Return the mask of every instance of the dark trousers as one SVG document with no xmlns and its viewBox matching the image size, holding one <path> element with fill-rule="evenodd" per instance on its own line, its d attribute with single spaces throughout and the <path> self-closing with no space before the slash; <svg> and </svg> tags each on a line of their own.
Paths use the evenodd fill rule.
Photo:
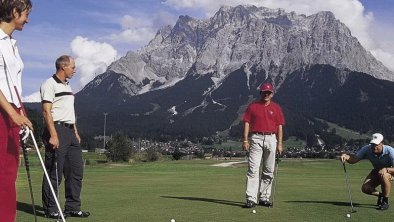
<svg viewBox="0 0 394 222">
<path fill-rule="evenodd" d="M 55 151 L 48 142 L 50 137 L 48 130 L 46 129 L 43 135 L 43 139 L 45 146 L 45 165 L 49 175 L 51 182 L 56 194 L 58 193 L 57 187 L 61 185 L 62 177 L 64 174 L 65 182 L 65 198 L 66 200 L 64 210 L 67 211 L 79 211 L 81 206 L 80 194 L 82 188 L 83 170 L 82 149 L 75 135 L 74 129 L 71 129 L 61 125 L 55 125 L 59 140 L 59 148 Z M 42 196 L 43 206 L 45 213 L 57 212 L 58 210 L 49 185 L 44 174 L 42 186 Z M 58 185 L 56 185 L 56 162 L 57 166 Z"/>
</svg>

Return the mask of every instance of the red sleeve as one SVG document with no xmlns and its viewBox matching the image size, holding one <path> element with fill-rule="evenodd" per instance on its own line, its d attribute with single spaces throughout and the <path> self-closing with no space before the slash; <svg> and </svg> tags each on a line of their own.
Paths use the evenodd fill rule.
<svg viewBox="0 0 394 222">
<path fill-rule="evenodd" d="M 281 108 L 278 104 L 277 109 L 278 109 L 277 122 L 278 125 L 284 125 L 285 123 L 285 119 Z"/>
<path fill-rule="evenodd" d="M 243 116 L 243 122 L 250 122 L 251 120 L 251 105 L 249 105 L 246 110 Z"/>
</svg>

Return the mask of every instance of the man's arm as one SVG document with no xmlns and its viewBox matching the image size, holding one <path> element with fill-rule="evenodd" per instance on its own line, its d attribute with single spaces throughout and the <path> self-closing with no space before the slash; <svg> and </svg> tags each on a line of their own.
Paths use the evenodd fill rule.
<svg viewBox="0 0 394 222">
<path fill-rule="evenodd" d="M 244 122 L 244 128 L 243 137 L 243 141 L 242 146 L 243 150 L 248 151 L 249 149 L 249 144 L 248 137 L 250 126 L 248 122 Z"/>
<path fill-rule="evenodd" d="M 59 141 L 56 129 L 54 123 L 53 118 L 51 112 L 52 107 L 52 103 L 46 102 L 42 104 L 43 114 L 43 116 L 45 120 L 46 126 L 50 134 L 50 137 L 49 142 L 53 147 L 53 149 L 57 149 L 59 146 Z"/>
<path fill-rule="evenodd" d="M 389 155 L 391 160 L 391 166 L 386 168 L 387 173 L 390 173 L 388 174 L 394 175 L 394 150 L 393 148 L 389 146 L 388 148 L 390 152 L 389 151 Z"/>
<path fill-rule="evenodd" d="M 277 139 L 277 152 L 280 154 L 282 154 L 283 150 L 283 129 L 282 125 L 280 125 L 278 126 Z"/>
<path fill-rule="evenodd" d="M 74 124 L 74 131 L 77 139 L 79 143 L 81 143 L 81 139 L 78 132 L 76 124 Z"/>
<path fill-rule="evenodd" d="M 357 156 L 353 155 L 346 154 L 342 154 L 340 158 L 342 163 L 347 162 L 351 164 L 353 164 L 359 162 L 360 160 Z"/>
</svg>

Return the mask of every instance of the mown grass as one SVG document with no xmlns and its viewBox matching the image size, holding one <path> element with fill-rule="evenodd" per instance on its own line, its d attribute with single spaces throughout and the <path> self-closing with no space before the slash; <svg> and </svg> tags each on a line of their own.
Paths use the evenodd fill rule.
<svg viewBox="0 0 394 222">
<path fill-rule="evenodd" d="M 337 160 L 281 160 L 279 167 L 279 177 L 275 202 L 275 207 L 271 209 L 260 207 L 255 208 L 257 213 L 253 214 L 250 209 L 241 208 L 244 202 L 246 164 L 238 164 L 232 167 L 215 167 L 211 165 L 226 161 L 206 160 L 176 161 L 166 161 L 151 163 L 136 163 L 125 165 L 114 164 L 86 165 L 82 197 L 82 209 L 92 212 L 91 217 L 84 219 L 70 218 L 66 221 L 95 221 L 115 222 L 136 221 L 148 222 L 169 221 L 174 218 L 177 222 L 186 221 L 210 221 L 214 222 L 245 221 L 392 221 L 394 209 L 383 212 L 375 210 L 376 198 L 362 194 L 359 188 L 365 176 L 369 171 L 371 165 L 364 161 L 359 164 L 348 166 L 353 201 L 357 211 L 350 219 L 345 217 L 350 210 L 349 201 L 342 164 Z M 30 198 L 25 169 L 21 166 L 17 183 L 18 193 L 18 210 L 17 221 L 25 222 L 34 221 L 31 212 Z M 31 168 L 36 206 L 40 211 L 42 171 L 38 165 Z M 40 214 L 38 221 L 54 221 L 44 218 Z M 62 195 L 61 202 L 65 201 Z"/>
</svg>

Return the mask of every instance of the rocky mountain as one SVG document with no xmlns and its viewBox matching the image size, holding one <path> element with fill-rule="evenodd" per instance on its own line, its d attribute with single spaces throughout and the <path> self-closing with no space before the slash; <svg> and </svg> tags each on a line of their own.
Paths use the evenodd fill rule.
<svg viewBox="0 0 394 222">
<path fill-rule="evenodd" d="M 97 133 L 102 131 L 102 112 L 108 112 L 108 131 L 123 129 L 135 135 L 163 135 L 200 136 L 209 135 L 219 132 L 226 132 L 235 135 L 239 134 L 239 119 L 247 104 L 258 97 L 257 87 L 264 81 L 271 81 L 277 88 L 277 100 L 282 103 L 286 111 L 285 115 L 290 117 L 288 126 L 290 134 L 302 134 L 302 129 L 297 130 L 297 124 L 307 124 L 312 131 L 318 123 L 313 118 L 318 117 L 364 131 L 379 129 L 394 134 L 392 130 L 381 125 L 381 121 L 388 120 L 393 117 L 392 107 L 393 97 L 377 98 L 378 92 L 383 95 L 393 89 L 394 74 L 367 52 L 344 24 L 337 20 L 331 12 L 321 12 L 308 16 L 282 10 L 251 6 L 228 7 L 224 6 L 210 19 L 199 20 L 186 16 L 181 16 L 173 27 L 165 27 L 158 32 L 148 45 L 136 52 L 131 52 L 111 65 L 106 72 L 98 76 L 76 95 L 77 110 L 82 127 L 91 132 Z M 368 123 L 372 125 L 357 128 L 354 121 L 363 121 L 366 117 L 352 118 L 359 114 L 372 114 L 366 105 L 385 106 L 379 114 L 383 115 L 379 121 Z M 371 83 L 376 87 L 367 87 Z M 313 121 L 315 125 L 308 125 Z"/>
<path fill-rule="evenodd" d="M 165 27 L 158 31 L 154 39 L 146 46 L 137 52 L 129 52 L 126 56 L 115 62 L 108 68 L 108 72 L 123 74 L 135 84 L 125 85 L 125 94 L 141 94 L 154 89 L 170 86 L 183 79 L 190 68 L 195 65 L 196 73 L 202 75 L 214 73 L 213 81 L 218 84 L 230 73 L 243 65 L 248 69 L 256 65 L 261 69 L 266 70 L 270 76 L 284 79 L 287 74 L 308 64 L 329 64 L 339 68 L 347 68 L 351 70 L 370 74 L 375 77 L 381 79 L 394 80 L 394 75 L 368 52 L 362 46 L 345 25 L 335 18 L 331 12 L 320 12 L 311 16 L 299 15 L 293 12 L 288 13 L 281 9 L 271 9 L 261 7 L 241 6 L 234 7 L 222 7 L 212 18 L 205 20 L 199 20 L 186 16 L 180 16 L 174 27 Z M 101 76 L 96 82 L 105 77 Z"/>
</svg>

